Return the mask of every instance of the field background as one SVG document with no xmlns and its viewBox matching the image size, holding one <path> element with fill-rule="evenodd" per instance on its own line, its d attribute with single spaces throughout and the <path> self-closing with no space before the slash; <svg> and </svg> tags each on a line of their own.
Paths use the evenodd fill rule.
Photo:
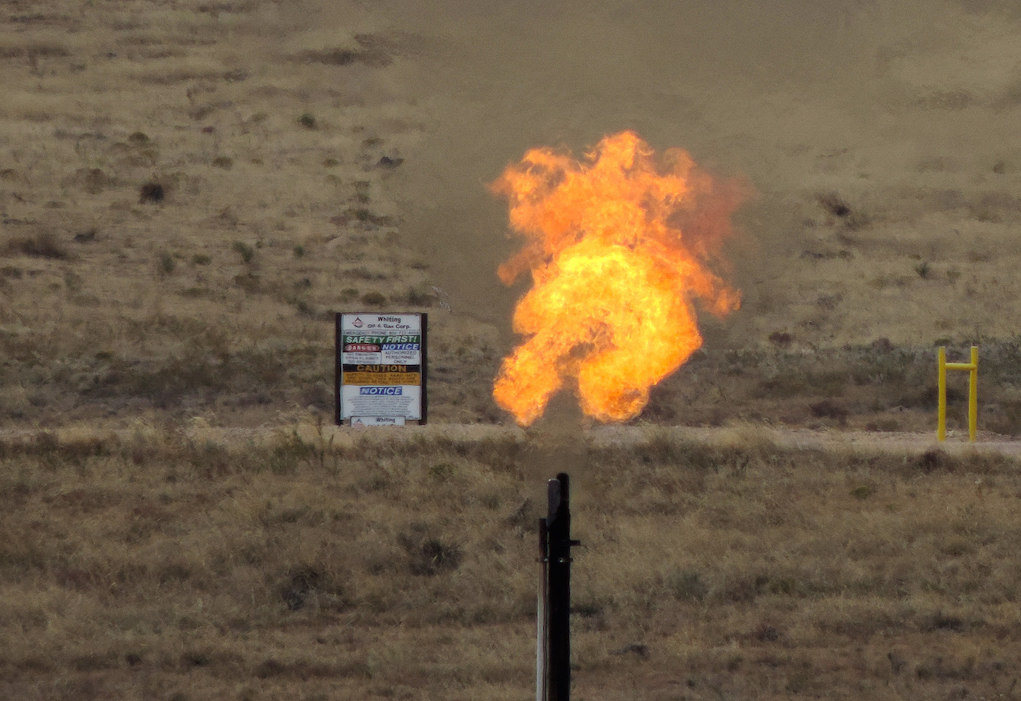
<svg viewBox="0 0 1021 701">
<path fill-rule="evenodd" d="M 9 0 L 0 7 L 0 580 L 0 695 L 12 698 L 528 698 L 532 664 L 533 530 L 545 478 L 568 466 L 578 491 L 577 696 L 582 699 L 1019 697 L 1017 459 L 986 449 L 934 448 L 935 345 L 948 345 L 952 360 L 981 345 L 980 427 L 985 445 L 1008 445 L 1021 430 L 1021 353 L 1017 229 L 1021 213 L 1021 13 L 1012 1 L 753 2 L 351 2 L 247 0 Z M 509 314 L 525 287 L 503 288 L 494 270 L 513 250 L 503 204 L 484 187 L 531 146 L 552 145 L 581 153 L 605 134 L 633 128 L 657 150 L 682 146 L 714 174 L 745 180 L 751 192 L 725 251 L 745 304 L 726 320 L 704 318 L 705 348 L 657 388 L 645 413 L 626 427 L 591 427 L 562 396 L 539 427 L 520 432 L 492 402 L 489 384 L 513 341 Z M 430 313 L 430 427 L 355 436 L 331 428 L 333 312 L 372 310 Z M 962 440 L 965 377 L 951 377 L 951 439 Z"/>
</svg>

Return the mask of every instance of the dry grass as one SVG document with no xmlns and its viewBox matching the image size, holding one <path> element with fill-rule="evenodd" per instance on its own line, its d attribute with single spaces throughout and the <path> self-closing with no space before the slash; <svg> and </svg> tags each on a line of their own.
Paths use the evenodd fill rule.
<svg viewBox="0 0 1021 701">
<path fill-rule="evenodd" d="M 347 2 L 8 0 L 0 18 L 0 542 L 0 697 L 23 699 L 519 699 L 528 696 L 534 667 L 535 526 L 545 478 L 567 468 L 576 483 L 575 691 L 582 699 L 1009 698 L 1018 694 L 1017 501 L 1021 493 L 1016 459 L 962 449 L 794 447 L 760 427 L 893 433 L 934 431 L 936 345 L 947 344 L 953 360 L 980 343 L 980 429 L 1012 437 L 1021 432 L 1016 231 L 1020 216 L 1015 17 L 1005 2 L 993 13 L 934 2 L 921 36 L 912 3 L 870 2 L 798 25 L 753 8 L 718 20 L 693 14 L 685 41 L 652 15 L 563 8 L 523 28 L 514 1 L 489 14 Z M 526 434 L 507 428 L 488 391 L 509 337 L 510 292 L 496 287 L 502 213 L 482 187 L 528 146 L 565 142 L 577 152 L 620 125 L 636 128 L 659 148 L 683 146 L 725 173 L 745 173 L 760 195 L 743 210 L 731 254 L 745 306 L 726 322 L 706 320 L 706 349 L 656 389 L 644 416 L 619 431 L 580 428 L 569 399 L 557 398 L 554 420 Z M 430 425 L 398 433 L 342 433 L 320 423 L 332 411 L 332 312 L 358 308 L 430 312 Z M 635 36 L 633 76 L 614 54 L 578 44 L 586 36 Z M 964 428 L 964 376 L 951 377 L 951 431 Z M 804 73 L 825 68 L 827 51 L 838 52 L 839 81 Z M 765 36 L 784 36 L 782 59 L 759 44 Z M 706 440 L 674 425 L 718 427 Z"/>
<path fill-rule="evenodd" d="M 353 435 L 313 424 L 282 429 L 270 436 L 140 424 L 124 434 L 38 433 L 2 443 L 4 512 L 0 575 L 5 607 L 0 626 L 3 695 L 12 698 L 522 698 L 528 694 L 534 661 L 535 526 L 542 484 L 521 467 L 533 452 L 575 455 L 575 533 L 584 543 L 576 554 L 574 598 L 575 688 L 581 699 L 705 698 L 934 698 L 961 691 L 988 698 L 1012 688 L 1021 651 L 1015 503 L 1021 490 L 1016 460 L 980 453 L 835 453 L 780 448 L 747 428 L 711 444 L 691 442 L 666 429 L 585 435 L 557 445 L 516 431 L 489 432 L 437 427 Z"/>
<path fill-rule="evenodd" d="M 388 111 L 409 110 L 397 96 L 377 95 L 362 107 L 345 106 L 342 121 L 330 116 L 342 107 L 327 85 L 351 77 L 345 66 L 326 66 L 289 54 L 268 29 L 280 20 L 272 3 L 167 4 L 136 1 L 65 16 L 62 3 L 38 3 L 23 18 L 16 13 L 0 24 L 0 52 L 8 98 L 0 109 L 0 132 L 8 149 L 3 165 L 0 295 L 0 351 L 13 362 L 4 365 L 0 417 L 7 425 L 99 420 L 153 410 L 213 415 L 227 424 L 259 423 L 295 407 L 328 410 L 331 399 L 331 316 L 340 304 L 428 311 L 436 299 L 427 283 L 428 265 L 399 240 L 393 196 L 385 182 L 405 138 L 401 133 L 377 137 L 375 119 Z M 346 39 L 340 34 L 334 46 L 319 46 L 311 35 L 301 41 L 311 50 L 341 51 L 361 46 L 354 71 L 379 68 L 391 45 L 367 35 Z M 299 123 L 300 116 L 319 113 L 314 134 Z M 249 50 L 262 57 L 258 69 L 238 57 Z M 304 25 L 287 20 L 276 26 L 300 34 Z"/>
</svg>

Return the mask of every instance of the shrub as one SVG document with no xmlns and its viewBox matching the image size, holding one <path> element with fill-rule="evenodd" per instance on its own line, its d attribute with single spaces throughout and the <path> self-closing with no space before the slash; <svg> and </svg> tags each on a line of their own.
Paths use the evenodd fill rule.
<svg viewBox="0 0 1021 701">
<path fill-rule="evenodd" d="M 361 300 L 364 303 L 371 306 L 381 306 L 387 303 L 387 298 L 382 294 L 376 291 L 371 291 L 362 295 Z"/>
<path fill-rule="evenodd" d="M 826 211 L 835 216 L 843 218 L 848 217 L 851 213 L 851 209 L 849 205 L 835 193 L 826 193 L 818 196 L 818 202 Z"/>
<path fill-rule="evenodd" d="M 824 399 L 810 405 L 811 414 L 818 418 L 827 418 L 836 420 L 842 424 L 845 422 L 849 412 L 847 408 L 829 399 Z"/>
<path fill-rule="evenodd" d="M 7 251 L 35 257 L 53 259 L 65 259 L 69 258 L 68 252 L 52 232 L 42 232 L 32 237 L 24 237 L 12 239 L 6 246 Z"/>
<path fill-rule="evenodd" d="M 670 573 L 666 579 L 666 586 L 676 599 L 687 601 L 702 601 L 708 592 L 708 587 L 698 572 L 691 570 L 681 570 Z"/>
<path fill-rule="evenodd" d="M 162 202 L 165 198 L 165 190 L 162 184 L 155 182 L 150 182 L 142 185 L 139 191 L 139 203 L 157 203 Z"/>
<path fill-rule="evenodd" d="M 793 337 L 789 332 L 783 331 L 775 331 L 769 335 L 768 340 L 775 345 L 781 348 L 787 348 L 793 343 Z"/>
<path fill-rule="evenodd" d="M 158 253 L 156 267 L 157 273 L 161 278 L 172 274 L 176 266 L 176 262 L 172 254 L 165 252 Z"/>
<path fill-rule="evenodd" d="M 252 262 L 255 252 L 253 247 L 241 241 L 235 241 L 232 245 L 232 249 L 240 255 L 243 262 L 247 264 Z"/>
<path fill-rule="evenodd" d="M 411 531 L 398 535 L 398 542 L 405 551 L 407 556 L 407 566 L 410 573 L 417 576 L 434 576 L 440 573 L 454 571 L 460 566 L 462 559 L 461 549 L 458 545 L 427 534 L 425 527 L 416 525 L 412 527 Z"/>
<path fill-rule="evenodd" d="M 408 304 L 419 307 L 426 307 L 431 306 L 433 299 L 433 295 L 416 288 L 411 288 L 407 292 L 405 298 Z"/>
</svg>

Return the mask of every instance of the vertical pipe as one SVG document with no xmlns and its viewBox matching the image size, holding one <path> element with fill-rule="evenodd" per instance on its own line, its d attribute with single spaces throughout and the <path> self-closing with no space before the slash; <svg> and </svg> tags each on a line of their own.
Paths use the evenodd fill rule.
<svg viewBox="0 0 1021 701">
<path fill-rule="evenodd" d="M 548 661 L 549 657 L 549 595 L 548 566 L 549 560 L 547 519 L 543 518 L 539 520 L 539 561 L 541 565 L 537 609 L 537 618 L 536 701 L 548 701 L 549 675 Z"/>
<path fill-rule="evenodd" d="M 549 481 L 549 499 L 550 515 L 548 525 L 549 551 L 549 701 L 570 701 L 570 581 L 571 551 L 569 492 L 569 476 L 565 473 L 559 473 L 556 479 Z"/>
<path fill-rule="evenodd" d="M 945 347 L 940 346 L 938 350 L 938 420 L 937 437 L 939 441 L 944 441 L 946 437 L 946 352 Z"/>
<path fill-rule="evenodd" d="M 970 360 L 971 368 L 969 374 L 969 442 L 976 442 L 977 426 L 977 386 L 978 364 L 978 346 L 972 346 Z"/>
</svg>

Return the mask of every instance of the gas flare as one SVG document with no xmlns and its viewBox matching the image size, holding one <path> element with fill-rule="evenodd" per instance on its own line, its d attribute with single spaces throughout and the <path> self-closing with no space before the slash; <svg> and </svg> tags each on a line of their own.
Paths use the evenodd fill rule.
<svg viewBox="0 0 1021 701">
<path fill-rule="evenodd" d="M 742 187 L 733 182 L 719 182 L 697 168 L 690 155 L 681 149 L 669 149 L 657 163 L 653 150 L 632 131 L 606 136 L 582 161 L 548 148 L 530 149 L 519 163 L 509 166 L 489 189 L 508 199 L 510 228 L 526 241 L 521 251 L 498 268 L 498 276 L 508 286 L 528 270 L 534 285 L 519 301 L 513 317 L 514 331 L 526 338 L 504 361 L 492 388 L 495 401 L 525 427 L 541 417 L 551 397 L 566 385 L 575 390 L 584 413 L 602 422 L 626 420 L 638 415 L 648 403 L 650 388 L 683 364 L 702 343 L 693 306 L 695 297 L 720 317 L 740 307 L 740 293 L 707 268 L 730 229 L 730 216 L 742 198 Z"/>
</svg>

